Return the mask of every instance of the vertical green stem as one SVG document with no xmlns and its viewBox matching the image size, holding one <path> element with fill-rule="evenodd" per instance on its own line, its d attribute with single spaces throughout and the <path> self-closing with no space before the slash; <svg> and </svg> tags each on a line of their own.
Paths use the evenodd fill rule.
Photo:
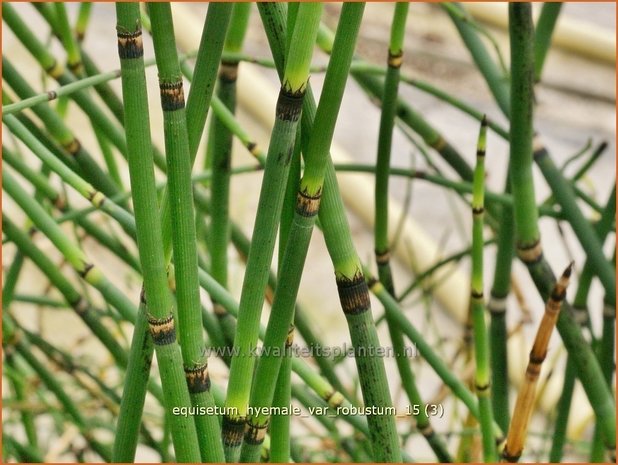
<svg viewBox="0 0 618 465">
<path fill-rule="evenodd" d="M 172 414 L 173 407 L 185 407 L 191 404 L 183 372 L 182 355 L 176 340 L 176 331 L 172 297 L 167 280 L 159 213 L 154 177 L 153 153 L 150 132 L 143 60 L 142 32 L 139 20 L 139 6 L 135 3 L 117 3 L 117 16 L 118 51 L 121 60 L 127 141 L 129 145 L 129 165 L 140 259 L 143 271 L 144 289 L 141 299 L 143 309 L 147 309 L 147 322 L 157 355 L 164 395 L 167 419 L 170 425 L 177 460 L 184 462 L 195 462 L 201 460 L 195 424 L 192 418 Z M 139 351 L 138 342 L 144 344 L 145 328 L 136 327 L 132 344 L 132 353 Z M 146 320 L 140 312 L 139 324 Z M 138 370 L 128 376 L 135 376 L 139 374 Z M 129 454 L 135 453 L 130 449 Z"/>
<path fill-rule="evenodd" d="M 542 7 L 541 12 L 536 25 L 534 43 L 535 67 L 535 82 L 541 81 L 541 76 L 546 57 L 551 44 L 551 40 L 555 25 L 559 16 L 562 6 L 562 2 L 545 2 Z"/>
<path fill-rule="evenodd" d="M 228 408 L 234 407 L 237 413 L 225 415 L 223 425 L 223 440 L 228 461 L 238 460 L 243 436 L 255 357 L 251 353 L 257 343 L 261 310 L 271 262 L 274 250 L 274 243 L 281 211 L 297 126 L 309 75 L 312 54 L 320 18 L 322 5 L 318 3 L 305 3 L 299 6 L 299 20 L 294 32 L 277 105 L 275 126 L 272 133 L 253 232 L 253 243 L 261 245 L 250 249 L 241 296 L 237 330 L 235 337 L 226 404 Z"/>
<path fill-rule="evenodd" d="M 472 208 L 473 223 L 472 236 L 472 271 L 471 294 L 472 316 L 476 367 L 475 382 L 476 391 L 479 403 L 481 431 L 482 435 L 483 453 L 485 462 L 495 462 L 497 459 L 495 439 L 493 431 L 493 415 L 491 403 L 489 348 L 489 342 L 485 320 L 485 307 L 483 295 L 483 248 L 484 187 L 487 120 L 484 118 L 481 125 L 477 148 L 477 159 L 474 177 Z"/>
</svg>

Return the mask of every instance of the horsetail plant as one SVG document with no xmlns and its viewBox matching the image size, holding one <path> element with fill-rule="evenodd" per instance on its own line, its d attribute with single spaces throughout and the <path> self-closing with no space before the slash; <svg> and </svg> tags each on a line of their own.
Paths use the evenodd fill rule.
<svg viewBox="0 0 618 465">
<path fill-rule="evenodd" d="M 543 255 L 538 226 L 538 213 L 536 208 L 532 175 L 533 147 L 533 65 L 532 42 L 533 32 L 530 3 L 509 4 L 511 48 L 511 134 L 510 155 L 512 167 L 510 177 L 514 201 L 513 207 L 516 230 L 516 246 L 518 256 L 526 265 L 542 297 L 548 298 L 556 278 Z M 602 428 L 606 446 L 610 451 L 615 449 L 616 418 L 615 403 L 606 383 L 599 364 L 591 349 L 586 343 L 577 324 L 568 311 L 562 311 L 558 317 L 557 326 L 566 347 L 576 366 L 579 378 L 588 381 L 582 383 L 594 411 Z M 536 152 L 543 148 L 538 146 Z"/>
<path fill-rule="evenodd" d="M 344 5 L 334 49 L 338 52 L 331 57 L 325 79 L 323 91 L 316 115 L 313 136 L 305 153 L 305 167 L 296 198 L 295 213 L 287 236 L 286 247 L 281 264 L 280 277 L 275 294 L 264 342 L 265 351 L 258 361 L 255 377 L 258 381 L 253 384 L 249 405 L 261 411 L 271 406 L 282 359 L 277 353 L 283 353 L 290 326 L 293 322 L 294 308 L 303 268 L 314 225 L 317 218 L 323 186 L 325 166 L 346 81 L 356 42 L 356 38 L 364 9 L 364 3 Z M 247 462 L 253 462 L 257 460 L 269 419 L 269 415 L 257 414 L 248 417 L 241 459 Z M 274 349 L 273 355 L 268 354 L 270 349 Z M 296 24 L 303 19 L 300 15 Z"/>
<path fill-rule="evenodd" d="M 485 322 L 485 307 L 483 293 L 483 234 L 485 161 L 487 129 L 487 121 L 485 117 L 481 124 L 477 147 L 472 206 L 473 225 L 472 232 L 472 271 L 471 294 L 472 317 L 476 368 L 475 375 L 475 387 L 479 405 L 484 460 L 491 463 L 496 461 L 496 445 L 493 430 L 493 413 L 491 404 L 489 339 Z"/>
<path fill-rule="evenodd" d="M 161 228 L 155 187 L 149 124 L 143 60 L 143 44 L 137 4 L 119 3 L 117 7 L 118 50 L 123 70 L 123 97 L 125 102 L 127 141 L 131 147 L 129 161 L 133 199 L 136 205 L 136 228 L 138 236 L 138 246 L 143 270 L 144 282 L 139 320 L 146 320 L 157 355 L 164 393 L 165 406 L 168 410 L 176 406 L 187 406 L 191 403 L 183 369 L 182 355 L 176 337 L 176 318 L 173 311 L 174 303 L 168 284 L 162 245 Z M 168 415 L 177 460 L 184 462 L 197 461 L 201 459 L 196 428 L 193 418 L 174 415 Z M 148 349 L 143 349 L 144 328 L 136 327 L 132 344 L 132 354 L 138 369 L 140 362 L 140 350 L 145 352 L 141 357 L 148 356 Z M 130 443 L 116 448 L 115 456 L 132 458 L 135 445 Z M 137 406 L 143 406 L 143 400 L 136 391 Z M 129 376 L 139 375 L 139 371 L 128 372 Z M 126 420 L 129 428 L 130 421 Z"/>
<path fill-rule="evenodd" d="M 227 461 L 238 460 L 244 432 L 254 360 L 250 353 L 257 343 L 257 331 L 270 264 L 274 250 L 274 241 L 282 205 L 283 197 L 296 130 L 307 85 L 313 48 L 320 18 L 322 5 L 318 3 L 305 3 L 299 6 L 298 20 L 290 44 L 290 52 L 286 62 L 284 75 L 277 105 L 275 126 L 272 133 L 254 227 L 253 240 L 259 242 L 261 247 L 251 247 L 247 261 L 247 267 L 241 295 L 237 329 L 233 346 L 236 350 L 232 358 L 226 403 L 226 408 L 234 408 L 237 414 L 225 413 L 222 428 L 223 440 Z"/>
</svg>

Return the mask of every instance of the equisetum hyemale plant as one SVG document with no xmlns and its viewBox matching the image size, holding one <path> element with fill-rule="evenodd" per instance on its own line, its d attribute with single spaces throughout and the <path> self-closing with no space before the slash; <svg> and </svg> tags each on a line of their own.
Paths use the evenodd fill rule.
<svg viewBox="0 0 618 465">
<path fill-rule="evenodd" d="M 561 17 L 571 13 L 560 4 L 543 4 L 536 18 L 529 3 L 504 4 L 509 26 L 488 30 L 466 3 L 424 7 L 414 3 L 220 2 L 189 5 L 166 3 L 4 3 L 2 76 L 3 170 L 3 456 L 4 462 L 378 462 L 615 461 L 615 247 L 606 247 L 615 237 L 614 133 L 595 120 L 579 128 L 549 111 L 569 101 L 569 89 L 590 80 L 603 64 L 552 59 Z M 343 158 L 335 143 L 354 140 L 354 159 Z M 585 76 L 564 87 L 554 76 L 573 73 Z M 607 99 L 600 84 L 593 97 L 595 113 Z M 521 347 L 533 347 L 520 370 L 516 355 Z M 460 74 L 451 57 L 469 61 L 470 70 Z M 434 23 L 435 18 L 453 23 L 452 33 Z M 557 280 L 551 269 L 572 262 Z M 527 323 L 539 328 L 533 341 L 525 328 Z M 568 61 L 568 73 L 551 70 Z"/>
</svg>

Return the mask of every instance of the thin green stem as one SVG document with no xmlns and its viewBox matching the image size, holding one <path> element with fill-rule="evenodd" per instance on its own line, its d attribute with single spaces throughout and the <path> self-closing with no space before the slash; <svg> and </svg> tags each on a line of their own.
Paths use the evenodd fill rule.
<svg viewBox="0 0 618 465">
<path fill-rule="evenodd" d="M 551 40 L 555 25 L 560 14 L 562 6 L 562 2 L 545 2 L 542 7 L 540 15 L 536 24 L 534 41 L 535 72 L 534 76 L 535 82 L 539 82 L 541 79 L 542 72 L 546 57 L 551 44 Z"/>
</svg>

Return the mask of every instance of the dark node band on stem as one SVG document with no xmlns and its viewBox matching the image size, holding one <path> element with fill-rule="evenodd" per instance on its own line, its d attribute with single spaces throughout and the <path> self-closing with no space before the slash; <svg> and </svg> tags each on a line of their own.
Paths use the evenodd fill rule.
<svg viewBox="0 0 618 465">
<path fill-rule="evenodd" d="M 480 291 L 473 289 L 471 291 L 471 295 L 472 299 L 477 300 L 482 300 L 484 296 L 484 294 L 482 290 Z"/>
<path fill-rule="evenodd" d="M 64 144 L 63 143 L 63 147 L 71 156 L 75 157 L 77 155 L 81 148 L 81 144 L 77 139 L 73 137 L 68 143 Z"/>
<path fill-rule="evenodd" d="M 57 79 L 61 77 L 64 73 L 64 69 L 62 65 L 56 60 L 54 60 L 46 69 L 45 67 L 45 72 L 51 77 L 54 79 Z"/>
<path fill-rule="evenodd" d="M 517 254 L 520 259 L 527 265 L 532 265 L 541 261 L 543 257 L 542 247 L 539 239 L 537 239 L 532 242 L 528 244 L 524 243 L 517 243 Z"/>
<path fill-rule="evenodd" d="M 526 369 L 526 377 L 531 380 L 533 381 L 537 379 L 540 373 L 542 361 L 544 360 L 544 356 L 537 358 L 541 360 L 541 362 L 535 363 L 534 364 L 531 360 Z"/>
<path fill-rule="evenodd" d="M 396 69 L 400 68 L 402 64 L 403 60 L 403 51 L 401 50 L 397 52 L 392 52 L 390 49 L 388 53 L 388 57 L 387 61 L 388 67 Z"/>
<path fill-rule="evenodd" d="M 510 454 L 506 452 L 505 452 L 503 456 L 506 461 L 510 463 L 514 463 L 518 462 L 521 456 L 521 453 Z"/>
<path fill-rule="evenodd" d="M 529 356 L 529 364 L 534 365 L 539 365 L 540 369 L 540 365 L 545 361 L 547 350 L 540 354 L 537 354 L 532 350 Z"/>
<path fill-rule="evenodd" d="M 250 143 L 249 141 L 246 145 L 247 150 L 254 156 L 258 156 L 257 145 L 256 143 L 251 141 Z"/>
<path fill-rule="evenodd" d="M 427 439 L 431 438 L 435 435 L 435 431 L 430 423 L 429 423 L 422 427 L 418 427 L 419 432 Z"/>
<path fill-rule="evenodd" d="M 145 289 L 143 285 L 142 285 L 140 293 L 140 303 L 146 306 L 147 304 Z"/>
<path fill-rule="evenodd" d="M 486 153 L 486 149 L 484 148 L 478 148 L 476 152 L 476 156 L 477 158 L 481 158 L 485 157 Z"/>
<path fill-rule="evenodd" d="M 361 271 L 359 269 L 351 279 L 346 277 L 337 277 L 336 281 L 340 300 L 344 314 L 355 315 L 360 314 L 370 309 L 369 289 Z"/>
<path fill-rule="evenodd" d="M 447 144 L 446 140 L 441 136 L 438 136 L 436 140 L 432 143 L 430 145 L 433 149 L 439 152 L 445 148 Z"/>
<path fill-rule="evenodd" d="M 105 201 L 106 197 L 100 192 L 96 190 L 93 190 L 88 193 L 87 197 L 90 202 L 97 208 L 101 207 Z"/>
<path fill-rule="evenodd" d="M 50 100 L 50 101 L 55 99 L 58 98 L 57 92 L 52 90 L 47 92 L 48 100 Z"/>
<path fill-rule="evenodd" d="M 79 270 L 79 275 L 85 280 L 89 272 L 93 269 L 94 269 L 94 265 L 91 263 L 84 263 L 84 266 L 82 270 L 80 272 Z"/>
<path fill-rule="evenodd" d="M 238 62 L 222 61 L 219 73 L 219 77 L 220 81 L 227 83 L 234 83 L 237 81 L 238 73 Z"/>
<path fill-rule="evenodd" d="M 150 331 L 154 344 L 159 345 L 167 345 L 175 342 L 176 338 L 175 324 L 173 314 L 163 318 L 156 318 L 150 315 L 148 317 L 148 322 Z"/>
<path fill-rule="evenodd" d="M 385 266 L 389 264 L 391 256 L 389 247 L 385 249 L 381 250 L 374 250 L 376 258 L 376 262 L 378 266 Z"/>
<path fill-rule="evenodd" d="M 344 398 L 342 394 L 339 391 L 333 390 L 329 392 L 323 397 L 323 398 L 326 403 L 332 408 L 335 409 L 342 405 Z"/>
<path fill-rule="evenodd" d="M 303 189 L 298 191 L 296 205 L 296 211 L 300 216 L 307 217 L 312 217 L 318 214 L 322 190 L 320 188 L 316 193 L 312 195 L 308 193 L 307 189 Z"/>
<path fill-rule="evenodd" d="M 184 108 L 185 103 L 182 78 L 180 80 L 172 82 L 160 82 L 159 86 L 160 90 L 161 103 L 163 111 L 176 111 Z"/>
<path fill-rule="evenodd" d="M 229 416 L 225 415 L 222 420 L 222 438 L 225 445 L 229 447 L 238 447 L 242 444 L 243 436 L 245 428 L 245 420 L 241 418 L 237 419 L 230 418 Z"/>
<path fill-rule="evenodd" d="M 75 61 L 77 62 L 68 63 L 68 67 L 71 72 L 76 75 L 80 75 L 82 73 L 83 69 L 83 65 L 81 61 Z"/>
<path fill-rule="evenodd" d="M 89 307 L 88 303 L 84 297 L 83 296 L 79 296 L 76 301 L 72 302 L 71 301 L 71 306 L 75 311 L 78 315 L 82 315 L 82 316 L 86 314 Z"/>
<path fill-rule="evenodd" d="M 472 210 L 473 216 L 478 216 L 483 215 L 485 210 L 483 206 L 479 206 L 481 207 L 472 207 Z"/>
<path fill-rule="evenodd" d="M 267 421 L 263 424 L 253 424 L 250 418 L 247 422 L 247 426 L 246 431 L 244 437 L 245 442 L 250 445 L 261 445 L 264 441 L 266 434 L 269 422 Z"/>
<path fill-rule="evenodd" d="M 117 31 L 118 51 L 120 59 L 130 59 L 141 58 L 143 55 L 143 46 L 142 33 L 141 28 L 133 32 L 121 31 Z"/>
<path fill-rule="evenodd" d="M 292 324 L 291 324 L 288 331 L 287 338 L 286 336 L 285 348 L 288 349 L 292 346 L 294 338 L 295 328 L 296 327 Z"/>
<path fill-rule="evenodd" d="M 280 90 L 276 106 L 276 118 L 283 121 L 294 122 L 298 121 L 302 110 L 303 99 L 305 90 L 301 89 L 295 92 L 288 90 L 284 84 Z"/>
<path fill-rule="evenodd" d="M 224 306 L 217 302 L 213 300 L 213 311 L 215 315 L 219 318 L 225 317 L 228 313 Z"/>
<path fill-rule="evenodd" d="M 210 380 L 207 362 L 193 367 L 184 367 L 186 381 L 188 388 L 190 394 L 196 394 L 209 391 L 211 383 Z"/>
<path fill-rule="evenodd" d="M 490 387 L 490 383 L 482 384 L 477 384 L 479 383 L 475 384 L 476 391 L 480 393 L 488 391 Z"/>
</svg>

